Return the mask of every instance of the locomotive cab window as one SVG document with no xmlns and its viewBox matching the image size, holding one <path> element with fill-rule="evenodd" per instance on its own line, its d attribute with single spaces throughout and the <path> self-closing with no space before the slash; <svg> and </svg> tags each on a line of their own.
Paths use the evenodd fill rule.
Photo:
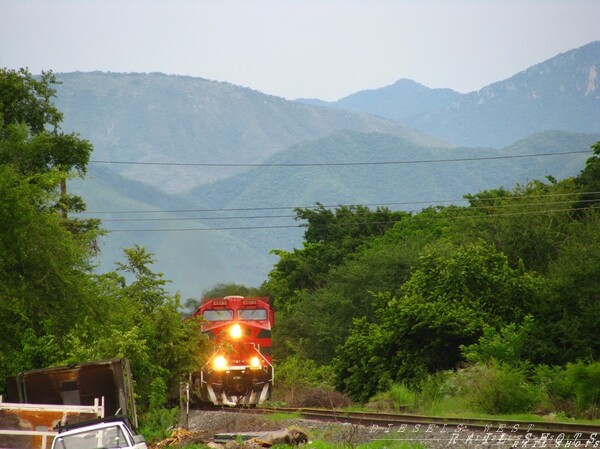
<svg viewBox="0 0 600 449">
<path fill-rule="evenodd" d="M 205 310 L 203 313 L 203 317 L 208 321 L 227 321 L 233 319 L 233 311 L 229 309 L 221 309 L 219 310 Z"/>
<path fill-rule="evenodd" d="M 238 320 L 251 321 L 267 320 L 267 311 L 264 309 L 238 309 Z"/>
</svg>

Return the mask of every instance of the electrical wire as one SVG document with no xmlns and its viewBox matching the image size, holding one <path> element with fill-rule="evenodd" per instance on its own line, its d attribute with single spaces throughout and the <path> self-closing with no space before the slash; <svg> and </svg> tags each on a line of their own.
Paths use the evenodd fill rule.
<svg viewBox="0 0 600 449">
<path fill-rule="evenodd" d="M 304 223 L 295 225 L 275 225 L 253 226 L 220 227 L 212 228 L 175 228 L 133 229 L 107 229 L 106 232 L 169 232 L 192 231 L 219 231 L 242 230 L 265 229 L 300 228 L 309 226 Z M 450 216 L 446 215 L 438 217 L 424 217 L 423 220 L 428 221 L 440 219 L 452 220 L 475 219 L 487 219 L 499 217 L 504 217 L 528 215 L 536 215 L 534 214 L 544 215 L 556 213 L 570 212 L 588 209 L 584 207 L 574 208 L 542 210 L 504 213 L 496 213 L 481 215 L 464 215 Z M 366 222 L 337 223 L 342 226 L 389 224 L 403 221 L 403 218 L 398 220 Z"/>
<path fill-rule="evenodd" d="M 194 213 L 217 212 L 231 212 L 279 210 L 314 209 L 319 209 L 321 205 L 311 206 L 285 206 L 263 207 L 227 208 L 178 209 L 166 210 L 121 210 L 91 211 L 79 212 L 78 215 L 129 214 L 135 215 L 140 214 L 175 213 Z M 503 198 L 514 199 L 522 199 L 531 198 L 531 195 L 511 195 L 507 197 L 478 197 L 448 200 L 414 201 L 349 204 L 323 205 L 326 209 L 357 206 L 368 207 L 373 207 L 409 205 L 441 205 L 445 204 L 454 205 L 458 203 L 468 203 L 469 201 L 488 202 L 498 201 Z M 567 193 L 556 193 L 539 195 L 535 196 L 542 199 L 556 197 L 578 197 L 582 195 L 598 195 L 600 192 L 571 192 Z"/>
<path fill-rule="evenodd" d="M 551 156 L 592 153 L 590 150 L 579 150 L 566 152 L 544 153 L 516 155 L 458 158 L 423 160 L 397 161 L 350 162 L 314 163 L 191 163 L 169 162 L 114 161 L 106 160 L 90 160 L 89 163 L 104 164 L 129 165 L 152 166 L 172 166 L 195 167 L 310 167 L 333 166 L 354 166 L 377 165 L 395 165 L 410 164 L 433 163 L 459 162 L 508 159 Z"/>
<path fill-rule="evenodd" d="M 589 153 L 591 151 L 572 151 L 564 152 L 515 155 L 423 160 L 325 163 L 262 163 L 258 164 L 202 163 L 152 162 L 93 160 L 90 163 L 153 166 L 221 167 L 304 167 L 337 166 L 390 165 L 425 163 L 441 163 L 537 157 Z M 88 215 L 111 214 L 137 214 L 214 212 L 286 210 L 329 208 L 343 207 L 344 205 L 326 206 L 318 204 L 317 206 L 285 206 L 263 207 L 162 210 L 96 211 L 81 213 Z M 258 216 L 206 217 L 130 218 L 107 218 L 102 222 L 126 222 L 214 220 L 263 219 L 297 218 L 293 215 L 262 215 Z M 290 228 L 307 227 L 306 223 L 292 225 L 264 225 L 204 228 L 131 229 L 120 229 L 106 230 L 110 232 L 163 232 L 196 231 L 241 230 Z M 458 200 L 415 201 L 345 205 L 352 206 L 376 207 L 389 206 L 426 205 L 430 207 L 444 204 L 455 205 L 459 203 L 495 201 L 501 200 L 505 197 L 482 197 L 472 196 Z M 575 192 L 571 193 L 539 195 L 535 198 L 542 198 L 566 196 L 578 196 L 596 194 L 600 192 Z M 489 214 L 480 217 L 485 218 L 536 213 L 541 211 L 519 212 L 500 214 Z M 493 205 L 495 209 L 506 207 L 536 207 L 539 203 L 520 204 Z M 571 208 L 567 209 L 545 210 L 541 213 L 551 213 L 578 210 L 583 208 Z M 542 204 L 546 206 L 570 203 L 572 201 L 557 201 Z M 516 196 L 512 195 L 508 199 L 532 198 L 528 195 Z M 469 206 L 470 210 L 483 209 L 487 206 Z M 387 222 L 371 222 L 368 224 L 390 224 Z M 404 212 L 417 213 L 416 209 Z"/>
<path fill-rule="evenodd" d="M 264 219 L 287 218 L 297 218 L 297 215 L 256 215 L 252 216 L 242 216 L 206 217 L 185 217 L 153 218 L 114 218 L 102 219 L 102 222 L 140 222 L 163 221 L 192 221 L 215 220 L 228 220 L 251 219 Z M 495 209 L 524 207 L 531 207 L 543 205 L 546 206 L 552 206 L 564 204 L 570 204 L 574 201 L 552 201 L 554 202 L 534 203 L 521 203 L 501 204 L 492 206 Z M 486 209 L 491 206 L 468 206 L 470 210 Z M 594 199 L 587 200 L 579 200 L 578 203 L 585 203 L 598 201 Z M 399 212 L 418 213 L 419 210 L 414 209 L 412 210 L 403 210 Z"/>
</svg>

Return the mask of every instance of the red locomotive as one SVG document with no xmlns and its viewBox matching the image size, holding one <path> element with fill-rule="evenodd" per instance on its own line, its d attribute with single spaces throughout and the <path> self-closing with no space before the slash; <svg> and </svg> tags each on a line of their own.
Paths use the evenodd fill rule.
<svg viewBox="0 0 600 449">
<path fill-rule="evenodd" d="M 209 335 L 214 343 L 214 352 L 200 373 L 192 373 L 192 396 L 203 403 L 211 403 L 218 406 L 255 406 L 269 399 L 272 391 L 274 373 L 271 352 L 271 332 L 274 321 L 274 314 L 266 297 L 257 297 L 247 298 L 240 296 L 229 296 L 222 298 L 214 298 L 204 299 L 200 307 L 194 312 L 194 316 L 204 318 L 201 330 Z"/>
</svg>

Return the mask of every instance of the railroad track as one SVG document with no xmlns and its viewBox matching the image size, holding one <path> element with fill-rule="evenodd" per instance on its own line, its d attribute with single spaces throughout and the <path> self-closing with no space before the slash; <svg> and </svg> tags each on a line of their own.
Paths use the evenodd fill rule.
<svg viewBox="0 0 600 449">
<path fill-rule="evenodd" d="M 262 408 L 251 410 L 255 413 L 291 413 L 307 419 L 370 427 L 378 440 L 386 436 L 392 439 L 398 439 L 435 432 L 438 437 L 445 434 L 448 441 L 475 438 L 480 444 L 495 444 L 504 443 L 521 447 L 535 447 L 596 448 L 600 447 L 600 425 L 560 422 L 534 421 L 536 422 L 494 419 L 439 417 L 404 414 L 381 413 L 302 408 L 279 408 Z"/>
</svg>

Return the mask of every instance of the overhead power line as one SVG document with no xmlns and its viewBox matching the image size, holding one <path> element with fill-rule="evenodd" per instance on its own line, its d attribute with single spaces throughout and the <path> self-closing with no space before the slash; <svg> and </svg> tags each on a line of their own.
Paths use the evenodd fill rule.
<svg viewBox="0 0 600 449">
<path fill-rule="evenodd" d="M 224 231 L 237 230 L 268 229 L 300 228 L 309 226 L 306 223 L 293 225 L 267 225 L 245 226 L 207 228 L 166 228 L 144 229 L 120 229 L 106 230 L 109 232 L 171 232 L 194 231 Z M 579 210 L 586 210 L 585 206 L 578 208 L 555 209 L 545 210 L 525 211 L 519 212 L 497 213 L 482 215 L 446 216 L 440 217 L 425 217 L 424 221 L 436 220 L 442 218 L 448 220 L 479 219 L 490 219 L 500 217 L 504 217 L 541 214 L 547 215 L 553 213 L 571 212 Z M 389 224 L 398 222 L 403 220 L 365 222 L 363 223 L 351 222 L 346 225 L 351 226 L 364 224 L 368 225 Z M 339 225 L 345 225 L 343 222 Z"/>
<path fill-rule="evenodd" d="M 312 206 L 282 206 L 262 207 L 224 208 L 175 209 L 163 210 L 112 210 L 79 212 L 78 215 L 131 214 L 181 213 L 189 213 L 220 212 L 267 211 L 305 209 L 316 209 L 321 206 L 310 205 Z M 427 205 L 427 206 L 448 204 L 449 205 L 455 205 L 459 203 L 466 203 L 471 200 L 463 198 L 462 199 L 446 200 L 437 200 L 411 201 L 350 204 L 322 205 L 326 209 L 355 206 L 370 207 L 398 206 L 402 205 L 406 206 Z M 576 197 L 584 195 L 598 195 L 600 192 L 570 192 L 568 193 L 557 193 L 538 195 L 535 198 Z M 500 197 L 474 197 L 473 201 L 488 202 L 499 201 Z M 514 199 L 531 198 L 531 195 L 512 195 L 506 198 Z"/>
<path fill-rule="evenodd" d="M 141 214 L 164 213 L 178 213 L 201 212 L 231 212 L 250 211 L 273 210 L 284 210 L 307 209 L 316 209 L 320 206 L 310 205 L 312 206 L 284 206 L 262 207 L 227 208 L 184 209 L 162 210 L 135 210 L 113 211 L 90 211 L 80 212 L 80 214 Z M 458 202 L 466 202 L 465 198 L 458 200 L 423 201 L 378 203 L 352 204 L 322 205 L 325 208 L 329 208 L 357 206 L 373 207 L 378 206 L 407 205 L 453 203 Z"/>
<path fill-rule="evenodd" d="M 415 164 L 428 163 L 434 163 L 457 162 L 507 159 L 554 156 L 591 153 L 591 150 L 581 151 L 546 153 L 515 155 L 456 158 L 435 159 L 423 160 L 395 161 L 352 162 L 311 163 L 194 163 L 172 162 L 147 162 L 125 161 L 95 160 L 91 160 L 90 163 L 103 164 L 131 165 L 152 166 L 172 166 L 195 167 L 298 167 L 341 166 L 389 165 Z"/>
<path fill-rule="evenodd" d="M 125 222 L 148 221 L 185 221 L 208 220 L 222 220 L 245 219 L 263 219 L 270 218 L 268 219 L 279 218 L 293 218 L 297 216 L 293 215 L 264 215 L 258 216 L 236 216 L 214 217 L 180 217 L 158 218 L 126 218 L 102 219 L 102 222 Z"/>
<path fill-rule="evenodd" d="M 230 220 L 253 219 L 297 218 L 297 215 L 253 215 L 251 216 L 229 216 L 207 217 L 180 217 L 146 218 L 114 218 L 102 219 L 102 222 L 142 222 L 165 221 L 194 221 L 221 220 L 225 221 Z M 514 203 L 491 206 L 495 209 L 520 208 L 524 207 L 547 206 L 551 206 L 569 204 L 573 203 L 572 199 L 567 201 L 556 201 L 540 203 Z M 489 206 L 469 206 L 470 210 L 486 209 Z M 588 200 L 578 200 L 577 203 L 588 203 L 598 201 L 593 198 Z M 403 210 L 400 212 L 415 213 L 420 212 L 417 210 Z"/>
</svg>

